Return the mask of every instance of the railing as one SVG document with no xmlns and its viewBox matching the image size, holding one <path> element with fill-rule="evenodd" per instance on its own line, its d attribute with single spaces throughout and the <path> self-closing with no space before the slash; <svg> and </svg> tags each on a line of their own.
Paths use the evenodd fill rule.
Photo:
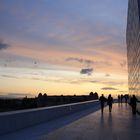
<svg viewBox="0 0 140 140">
<path fill-rule="evenodd" d="M 93 107 L 93 105 L 95 105 L 99 104 L 98 100 L 93 100 L 95 101 L 90 101 L 75 103 L 62 105 L 49 107 L 45 107 L 34 109 L 23 110 L 19 111 L 15 111 L 0 113 L 0 135 L 3 134 L 4 134 L 21 129 L 35 125 L 41 123 L 45 122 L 62 117 L 63 116 L 67 115 Z"/>
</svg>

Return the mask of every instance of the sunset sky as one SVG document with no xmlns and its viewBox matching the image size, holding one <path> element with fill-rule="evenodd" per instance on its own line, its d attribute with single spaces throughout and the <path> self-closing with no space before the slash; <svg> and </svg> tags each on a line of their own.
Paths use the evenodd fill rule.
<svg viewBox="0 0 140 140">
<path fill-rule="evenodd" d="M 21 97 L 28 96 L 36 96 L 39 92 L 46 93 L 49 95 L 75 95 L 87 94 L 91 91 L 106 95 L 111 94 L 115 95 L 128 93 L 127 80 L 128 73 L 127 72 L 126 44 L 125 39 L 126 32 L 127 6 L 128 0 L 50 0 L 0 0 L 0 96 L 10 96 L 12 97 L 17 96 Z"/>
</svg>

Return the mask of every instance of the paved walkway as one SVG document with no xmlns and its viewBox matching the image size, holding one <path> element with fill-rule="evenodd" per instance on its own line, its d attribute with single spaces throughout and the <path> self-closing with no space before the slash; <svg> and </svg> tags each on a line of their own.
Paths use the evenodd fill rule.
<svg viewBox="0 0 140 140">
<path fill-rule="evenodd" d="M 90 108 L 79 112 L 62 117 L 55 120 L 50 121 L 45 123 L 41 123 L 41 124 L 24 129 L 19 130 L 15 132 L 7 134 L 8 135 L 2 135 L 0 136 L 0 140 L 37 140 L 41 138 L 43 137 L 41 136 L 45 136 L 54 131 L 57 129 L 62 128 L 64 126 L 71 124 L 71 123 L 76 121 L 94 112 L 95 112 L 100 109 L 100 107 L 97 103 L 97 105 L 93 106 Z"/>
<path fill-rule="evenodd" d="M 139 140 L 140 138 L 140 116 L 136 115 L 137 116 L 133 116 L 131 113 L 131 109 L 129 105 L 121 104 L 123 105 L 114 104 L 112 113 L 108 113 L 108 107 L 105 108 L 104 113 L 105 114 L 101 115 L 101 111 L 99 109 L 99 105 L 95 106 L 91 109 L 80 112 L 78 112 L 69 116 L 45 123 L 22 130 L 20 130 L 14 133 L 9 134 L 4 136 L 0 136 L 0 140 Z"/>
<path fill-rule="evenodd" d="M 102 116 L 100 111 L 98 111 L 76 121 L 70 124 L 51 133 L 39 139 L 40 140 L 140 140 L 140 116 L 133 116 L 131 113 L 131 109 L 129 105 L 121 104 L 123 105 L 114 104 L 112 113 L 110 113 L 108 112 L 108 108 L 106 107 L 103 115 Z"/>
</svg>

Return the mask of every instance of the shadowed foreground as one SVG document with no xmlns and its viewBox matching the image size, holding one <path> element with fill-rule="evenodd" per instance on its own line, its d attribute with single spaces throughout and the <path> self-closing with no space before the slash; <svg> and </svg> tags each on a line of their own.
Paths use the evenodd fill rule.
<svg viewBox="0 0 140 140">
<path fill-rule="evenodd" d="M 101 115 L 100 111 L 98 111 L 87 116 L 66 126 L 55 131 L 46 136 L 44 136 L 39 140 L 102 140 L 106 139 L 111 140 L 139 140 L 140 138 L 140 116 L 132 116 L 131 111 L 131 109 L 129 105 L 121 104 L 123 105 L 114 104 L 112 113 L 109 113 L 108 111 L 108 107 L 105 108 L 104 113 L 105 114 Z"/>
<path fill-rule="evenodd" d="M 113 107 L 112 113 L 109 113 L 108 108 L 108 107 L 105 108 L 104 113 L 105 114 L 101 115 L 101 110 L 99 109 L 99 105 L 95 106 L 92 108 L 88 110 L 84 110 L 80 112 L 75 113 L 71 115 L 63 117 L 59 119 L 48 122 L 35 126 L 14 132 L 6 135 L 0 136 L 0 140 L 105 140 L 103 139 L 112 140 L 139 140 L 140 138 L 140 116 L 133 116 L 131 113 L 131 109 L 129 105 L 121 104 L 123 105 L 114 104 Z"/>
</svg>

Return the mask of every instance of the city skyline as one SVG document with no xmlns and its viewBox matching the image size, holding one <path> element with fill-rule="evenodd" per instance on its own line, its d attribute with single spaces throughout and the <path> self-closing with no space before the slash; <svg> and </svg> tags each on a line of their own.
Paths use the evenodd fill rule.
<svg viewBox="0 0 140 140">
<path fill-rule="evenodd" d="M 35 0 L 28 1 L 18 0 L 0 0 L 0 15 L 1 19 L 0 24 L 0 83 L 0 95 L 11 96 L 35 96 L 40 92 L 49 94 L 50 95 L 75 95 L 88 94 L 92 91 L 101 94 L 110 94 L 114 95 L 128 93 L 128 81 L 126 49 L 126 36 L 127 10 L 128 0 L 116 0 L 104 0 L 100 2 L 96 0 L 87 0 L 86 2 L 83 0 L 56 0 L 52 1 L 46 0 L 39 1 Z"/>
</svg>

